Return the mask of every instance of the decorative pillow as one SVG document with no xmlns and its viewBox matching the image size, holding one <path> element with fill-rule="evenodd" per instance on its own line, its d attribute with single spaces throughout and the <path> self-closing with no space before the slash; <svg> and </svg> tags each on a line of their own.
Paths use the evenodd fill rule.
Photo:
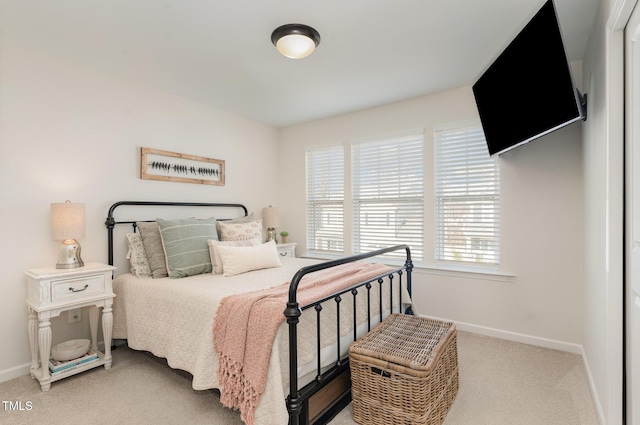
<svg viewBox="0 0 640 425">
<path fill-rule="evenodd" d="M 212 274 L 219 274 L 223 273 L 223 267 L 220 255 L 217 249 L 218 246 L 253 246 L 262 244 L 261 238 L 256 238 L 252 239 L 233 241 L 229 241 L 207 240 L 209 249 L 212 266 Z"/>
<path fill-rule="evenodd" d="M 212 239 L 217 239 L 216 222 L 214 217 L 207 219 L 197 219 L 193 218 L 173 220 L 156 219 L 158 224 L 166 257 L 168 274 L 170 278 L 180 278 L 205 273 L 212 272 L 212 267 L 207 240 Z"/>
<path fill-rule="evenodd" d="M 221 235 L 220 223 L 223 222 L 228 224 L 237 223 L 245 223 L 255 221 L 254 213 L 250 213 L 249 215 L 229 220 L 220 220 L 216 222 L 217 231 L 218 235 L 218 240 L 222 240 Z"/>
<path fill-rule="evenodd" d="M 130 261 L 130 269 L 131 273 L 138 277 L 152 277 L 151 267 L 145 252 L 141 235 L 138 233 L 127 233 L 126 236 L 128 240 L 129 250 L 127 257 Z"/>
<path fill-rule="evenodd" d="M 223 221 L 219 223 L 221 234 L 220 240 L 224 241 L 235 240 L 244 240 L 258 238 L 262 239 L 262 220 L 259 219 L 254 221 L 243 223 L 228 223 Z"/>
<path fill-rule="evenodd" d="M 166 260 L 161 237 L 158 225 L 156 222 L 138 222 L 136 223 L 143 241 L 144 249 L 150 265 L 153 278 L 158 278 L 167 277 L 168 273 L 166 267 Z"/>
<path fill-rule="evenodd" d="M 244 247 L 226 246 L 218 246 L 217 249 L 220 255 L 223 266 L 223 276 L 231 276 L 250 271 L 281 266 L 281 264 L 276 245 L 274 241 L 270 241 L 260 245 Z"/>
</svg>

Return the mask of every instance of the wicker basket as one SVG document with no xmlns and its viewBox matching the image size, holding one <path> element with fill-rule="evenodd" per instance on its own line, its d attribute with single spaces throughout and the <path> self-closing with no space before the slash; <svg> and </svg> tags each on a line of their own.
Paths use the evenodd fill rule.
<svg viewBox="0 0 640 425">
<path fill-rule="evenodd" d="M 393 314 L 362 338 L 351 345 L 349 351 L 352 384 L 353 416 L 355 422 L 362 425 L 405 425 L 416 424 L 441 425 L 457 393 L 458 387 L 458 368 L 455 324 L 402 314 Z"/>
</svg>

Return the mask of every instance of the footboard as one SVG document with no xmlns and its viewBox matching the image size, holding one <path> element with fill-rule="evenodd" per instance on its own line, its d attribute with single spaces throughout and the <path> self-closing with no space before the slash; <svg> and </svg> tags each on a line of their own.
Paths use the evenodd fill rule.
<svg viewBox="0 0 640 425">
<path fill-rule="evenodd" d="M 384 318 L 382 285 L 389 285 L 390 309 L 387 314 L 393 313 L 393 295 L 395 290 L 398 295 L 398 312 L 402 313 L 403 285 L 411 296 L 411 274 L 413 266 L 408 245 L 395 246 L 366 253 L 325 262 L 300 269 L 291 280 L 287 305 L 284 312 L 289 328 L 289 376 L 290 388 L 287 404 L 290 425 L 324 424 L 329 421 L 350 402 L 351 390 L 348 355 L 341 355 L 340 319 L 340 308 L 336 309 L 336 330 L 337 354 L 335 362 L 328 370 L 322 372 L 321 339 L 320 320 L 324 303 L 332 301 L 338 304 L 352 300 L 354 329 L 351 341 L 358 339 L 357 330 L 357 296 L 366 297 L 367 321 L 367 330 L 371 330 L 373 316 L 381 322 Z M 406 250 L 406 260 L 404 265 L 378 276 L 306 305 L 300 306 L 297 300 L 297 292 L 300 281 L 307 274 L 344 264 L 378 256 L 402 249 Z M 311 308 L 315 309 L 317 316 L 316 342 L 317 350 L 317 368 L 315 380 L 302 388 L 298 388 L 298 323 L 303 311 Z M 378 297 L 372 297 L 371 290 L 374 285 L 379 285 Z M 397 276 L 397 287 L 394 287 L 394 280 Z M 405 313 L 412 314 L 410 307 Z"/>
</svg>

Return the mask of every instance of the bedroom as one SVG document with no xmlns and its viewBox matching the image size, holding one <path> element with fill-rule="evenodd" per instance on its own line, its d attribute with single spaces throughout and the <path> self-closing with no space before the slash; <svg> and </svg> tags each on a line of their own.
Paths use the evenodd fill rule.
<svg viewBox="0 0 640 425">
<path fill-rule="evenodd" d="M 111 203 L 121 199 L 207 200 L 217 202 L 244 202 L 252 212 L 270 204 L 280 206 L 282 224 L 300 246 L 304 245 L 304 146 L 356 139 L 402 129 L 425 128 L 425 169 L 432 167 L 431 126 L 475 118 L 476 113 L 469 85 L 332 117 L 279 128 L 156 88 L 143 62 L 134 76 L 105 62 L 100 55 L 78 56 L 70 39 L 68 51 L 53 43 L 15 36 L 6 29 L 0 39 L 0 150 L 3 218 L 2 227 L 4 277 L 0 339 L 6 342 L 0 349 L 0 374 L 3 380 L 28 372 L 29 352 L 23 271 L 55 262 L 57 243 L 50 239 L 48 204 L 69 199 L 87 204 L 87 236 L 82 242 L 84 260 L 106 261 L 105 213 Z M 615 226 L 616 202 L 608 206 L 603 181 L 615 188 L 615 167 L 605 161 L 616 159 L 615 142 L 610 146 L 596 143 L 607 138 L 604 87 L 609 81 L 599 64 L 605 63 L 605 25 L 614 2 L 603 1 L 594 22 L 584 58 L 572 64 L 584 92 L 601 94 L 592 98 L 594 113 L 586 124 L 571 126 L 505 157 L 502 164 L 503 192 L 503 271 L 516 277 L 510 281 L 470 278 L 466 275 L 441 275 L 426 267 L 416 272 L 416 294 L 421 310 L 468 325 L 470 329 L 570 350 L 584 349 L 585 361 L 591 371 L 604 423 L 619 423 L 621 396 L 616 385 L 615 344 L 601 344 L 601 340 L 615 341 L 620 324 L 606 316 L 609 307 L 622 307 L 606 299 L 603 287 L 615 294 L 621 271 L 607 266 L 621 263 L 621 252 L 603 250 L 607 236 L 613 246 L 620 236 L 608 231 Z M 225 187 L 147 181 L 138 179 L 140 146 L 223 159 L 228 167 Z M 86 332 L 87 321 L 69 325 L 61 321 L 53 324 L 57 339 L 64 340 Z M 425 241 L 434 237 L 427 226 Z M 264 55 L 274 54 L 270 43 Z M 2 12 L 3 28 L 9 16 Z M 118 51 L 126 57 L 136 52 Z M 609 207 L 613 220 L 604 214 Z"/>
</svg>

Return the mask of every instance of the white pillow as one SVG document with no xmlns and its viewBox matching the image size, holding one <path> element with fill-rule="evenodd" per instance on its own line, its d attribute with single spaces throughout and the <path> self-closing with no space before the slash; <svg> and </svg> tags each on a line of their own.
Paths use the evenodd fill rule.
<svg viewBox="0 0 640 425">
<path fill-rule="evenodd" d="M 281 266 L 279 255 L 274 241 L 270 241 L 260 245 L 245 247 L 223 246 L 218 246 L 217 249 L 220 255 L 223 266 L 223 276 L 231 276 L 250 271 Z"/>
<path fill-rule="evenodd" d="M 220 240 L 226 241 L 229 240 L 243 240 L 252 239 L 257 237 L 262 239 L 262 220 L 259 219 L 254 221 L 241 223 L 235 222 L 230 223 L 222 221 L 218 222 L 220 233 Z"/>
<path fill-rule="evenodd" d="M 223 266 L 221 258 L 217 248 L 220 246 L 234 246 L 238 247 L 243 246 L 253 246 L 262 244 L 261 238 L 255 238 L 246 240 L 230 241 L 208 240 L 208 243 L 212 266 L 212 274 L 219 274 L 223 273 Z"/>
<path fill-rule="evenodd" d="M 218 240 L 222 240 L 221 234 L 220 223 L 224 222 L 224 223 L 228 224 L 233 223 L 244 223 L 248 222 L 255 221 L 254 213 L 253 212 L 249 214 L 249 215 L 233 219 L 227 220 L 218 220 L 216 224 L 218 236 Z"/>
</svg>

